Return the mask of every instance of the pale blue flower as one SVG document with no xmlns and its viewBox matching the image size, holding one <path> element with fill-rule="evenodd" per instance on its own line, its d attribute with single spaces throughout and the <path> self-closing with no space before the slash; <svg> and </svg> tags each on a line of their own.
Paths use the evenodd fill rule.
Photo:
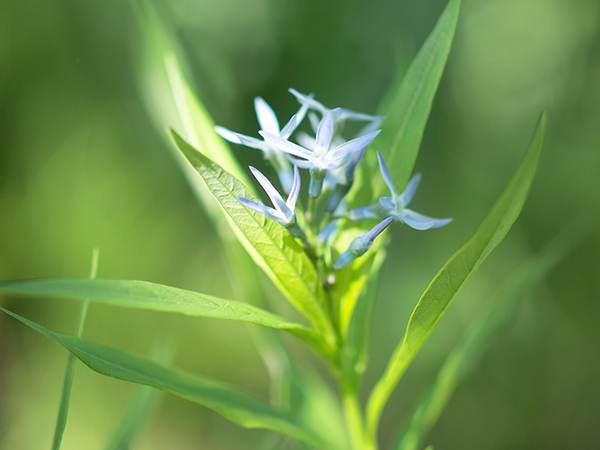
<svg viewBox="0 0 600 450">
<path fill-rule="evenodd" d="M 283 154 L 276 148 L 265 141 L 237 133 L 220 126 L 216 126 L 215 131 L 222 137 L 230 142 L 262 150 L 267 160 L 270 161 L 277 173 L 283 188 L 286 192 L 290 192 L 292 185 L 293 174 L 291 164 Z M 289 138 L 303 119 L 308 109 L 308 105 L 302 105 L 298 112 L 290 119 L 281 131 L 279 122 L 274 112 L 264 99 L 257 97 L 253 100 L 257 117 L 261 130 L 280 136 L 284 139 Z"/>
<path fill-rule="evenodd" d="M 417 230 L 425 230 L 440 227 L 447 224 L 453 220 L 451 218 L 439 219 L 426 216 L 407 208 L 414 195 L 421 178 L 420 174 L 414 175 L 410 180 L 405 189 L 401 194 L 397 194 L 396 189 L 390 174 L 388 167 L 382 154 L 378 150 L 378 156 L 381 173 L 391 193 L 391 197 L 381 197 L 378 202 L 370 206 L 353 209 L 349 213 L 349 218 L 354 221 L 369 219 L 382 219 L 380 218 L 391 216 Z"/>
<path fill-rule="evenodd" d="M 259 131 L 260 135 L 269 143 L 280 150 L 304 160 L 293 159 L 292 163 L 297 167 L 310 169 L 311 181 L 309 192 L 311 196 L 316 197 L 320 195 L 324 178 L 328 171 L 341 167 L 349 162 L 353 154 L 362 150 L 379 134 L 380 130 L 375 131 L 331 148 L 334 131 L 334 115 L 339 112 L 336 110 L 329 110 L 324 115 L 317 129 L 315 146 L 312 151 L 279 136 L 265 131 Z"/>
<path fill-rule="evenodd" d="M 273 204 L 274 208 L 268 207 L 263 204 L 241 196 L 237 197 L 239 202 L 247 208 L 265 215 L 269 218 L 276 221 L 286 228 L 293 236 L 304 238 L 304 234 L 298 225 L 296 219 L 295 208 L 300 189 L 300 177 L 298 168 L 294 167 L 294 173 L 292 186 L 287 201 L 284 201 L 279 193 L 268 179 L 259 171 L 253 167 L 249 167 L 252 173 L 268 195 Z"/>
<path fill-rule="evenodd" d="M 347 250 L 337 258 L 333 265 L 333 270 L 339 270 L 345 267 L 355 259 L 366 253 L 372 245 L 375 238 L 387 228 L 394 219 L 393 217 L 388 217 L 382 221 L 366 233 L 354 239 L 350 244 Z"/>
<path fill-rule="evenodd" d="M 334 112 L 334 123 L 337 125 L 349 120 L 370 122 L 366 127 L 357 134 L 357 137 L 363 135 L 367 134 L 377 129 L 385 117 L 383 116 L 376 116 L 359 113 L 349 110 L 340 108 L 330 109 L 314 99 L 312 94 L 308 96 L 300 93 L 294 89 L 290 88 L 288 91 L 293 94 L 302 105 L 306 105 L 311 109 L 319 112 L 324 116 L 327 112 L 332 111 Z M 314 130 L 314 118 L 309 116 Z"/>
</svg>

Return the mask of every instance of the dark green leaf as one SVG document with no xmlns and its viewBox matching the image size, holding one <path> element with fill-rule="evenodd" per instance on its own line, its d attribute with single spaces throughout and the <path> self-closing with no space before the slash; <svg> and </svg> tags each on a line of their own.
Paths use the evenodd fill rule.
<svg viewBox="0 0 600 450">
<path fill-rule="evenodd" d="M 457 252 L 453 255 L 432 281 L 419 301 L 410 318 L 403 340 L 396 349 L 383 376 L 376 385 L 369 399 L 367 410 L 367 416 L 370 438 L 375 439 L 381 413 L 386 402 L 397 383 L 416 354 L 436 325 L 460 289 L 489 254 L 504 238 L 519 215 L 528 194 L 537 166 L 543 142 L 546 118 L 544 113 L 539 121 L 527 154 L 513 179 L 473 237 Z"/>
</svg>

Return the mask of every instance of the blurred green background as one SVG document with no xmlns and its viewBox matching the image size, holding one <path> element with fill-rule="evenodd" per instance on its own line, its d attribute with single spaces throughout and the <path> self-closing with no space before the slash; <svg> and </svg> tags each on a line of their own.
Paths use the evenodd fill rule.
<svg viewBox="0 0 600 450">
<path fill-rule="evenodd" d="M 87 277 L 93 247 L 100 247 L 99 277 L 149 280 L 233 299 L 221 246 L 205 213 L 199 208 L 169 151 L 162 123 L 157 127 L 146 107 L 152 85 L 142 71 L 143 44 L 133 10 L 126 1 L 4 0 L 0 4 L 0 279 L 43 277 Z M 533 190 L 522 215 L 508 237 L 458 297 L 399 386 L 385 412 L 381 436 L 384 444 L 392 442 L 395 429 L 433 378 L 444 357 L 506 279 L 527 258 L 569 225 L 581 210 L 597 211 L 600 197 L 600 3 L 596 0 L 464 0 L 453 50 L 434 105 L 417 166 L 425 177 L 414 203 L 418 211 L 440 217 L 455 217 L 450 226 L 423 234 L 405 227 L 395 229 L 377 300 L 370 369 L 364 386 L 374 383 L 399 339 L 417 298 L 440 267 L 473 233 L 520 163 L 540 110 L 550 110 L 547 142 Z M 164 20 L 176 30 L 200 95 L 217 124 L 254 136 L 257 129 L 251 99 L 262 95 L 284 120 L 298 108 L 287 87 L 313 93 L 326 105 L 373 113 L 397 71 L 404 71 L 446 5 L 444 0 L 283 1 L 265 0 L 163 0 L 157 4 Z M 523 298 L 513 325 L 490 348 L 478 367 L 461 385 L 428 441 L 438 448 L 467 450 L 596 448 L 599 439 L 600 403 L 600 232 L 588 236 L 539 287 Z M 245 325 L 91 305 L 84 337 L 145 356 L 156 341 L 168 340 L 175 347 L 174 366 L 238 385 L 266 397 L 268 378 Z M 50 448 L 67 356 L 66 351 L 3 314 L 0 318 L 0 450 Z M 204 408 L 166 394 L 144 428 L 135 449 L 258 449 L 268 433 L 241 429 Z M 103 449 L 126 411 L 136 387 L 98 375 L 78 363 L 63 449 Z M 56 331 L 73 333 L 79 306 L 75 302 L 2 299 L 1 304 Z M 245 163 L 260 163 L 260 154 L 238 146 L 234 150 Z M 298 349 L 295 356 L 300 364 L 319 364 Z"/>
</svg>

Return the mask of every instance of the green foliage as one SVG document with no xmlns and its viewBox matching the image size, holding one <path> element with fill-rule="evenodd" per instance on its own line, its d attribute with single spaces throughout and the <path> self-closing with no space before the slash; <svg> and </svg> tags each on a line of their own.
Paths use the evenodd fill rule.
<svg viewBox="0 0 600 450">
<path fill-rule="evenodd" d="M 578 223 L 569 224 L 562 233 L 558 236 L 537 255 L 533 256 L 518 268 L 511 278 L 495 296 L 481 316 L 471 324 L 460 342 L 445 360 L 431 389 L 409 416 L 409 424 L 403 433 L 397 450 L 417 450 L 427 434 L 434 426 L 460 382 L 472 371 L 484 354 L 487 347 L 512 323 L 519 305 L 519 301 L 528 290 L 551 272 L 556 266 L 589 232 L 592 221 L 588 218 Z"/>
<path fill-rule="evenodd" d="M 402 192 L 410 177 L 419 151 L 425 128 L 431 109 L 450 51 L 456 28 L 461 0 L 451 0 L 438 21 L 434 29 L 421 48 L 400 83 L 396 82 L 397 87 L 390 90 L 380 106 L 379 113 L 386 116 L 382 126 L 382 131 L 374 142 L 374 147 L 380 150 L 385 157 L 398 192 Z M 358 203 L 366 204 L 373 201 L 385 193 L 387 189 L 382 177 L 371 177 L 356 194 Z M 378 164 L 376 154 L 366 154 L 363 169 L 369 174 L 378 173 Z"/>
<path fill-rule="evenodd" d="M 151 386 L 179 396 L 213 409 L 231 421 L 248 428 L 262 428 L 280 432 L 294 437 L 323 449 L 336 448 L 316 439 L 292 413 L 271 407 L 242 392 L 212 381 L 207 380 L 182 372 L 166 368 L 149 360 L 129 355 L 113 348 L 76 337 L 55 333 L 10 311 L 0 308 L 3 311 L 64 347 L 94 371 L 119 379 Z"/>
<path fill-rule="evenodd" d="M 55 280 L 32 280 L 0 282 L 0 292 L 7 294 L 85 300 L 122 307 L 175 313 L 200 317 L 208 317 L 252 323 L 273 328 L 308 334 L 309 330 L 299 324 L 289 322 L 274 314 L 245 303 L 221 299 L 207 295 L 163 285 L 142 281 L 112 280 L 59 279 Z"/>
<path fill-rule="evenodd" d="M 333 344 L 334 337 L 331 324 L 322 307 L 324 303 L 324 294 L 315 268 L 302 248 L 289 233 L 278 224 L 253 211 L 247 209 L 237 200 L 238 196 L 257 199 L 242 183 L 193 148 L 173 132 L 173 138 L 175 143 L 206 182 L 210 190 L 259 256 L 269 276 L 290 301 L 324 337 L 329 345 Z"/>
<path fill-rule="evenodd" d="M 369 431 L 374 440 L 383 407 L 401 377 L 456 295 L 473 273 L 489 254 L 504 238 L 517 218 L 524 204 L 536 170 L 543 142 L 546 120 L 544 113 L 539 121 L 527 154 L 519 169 L 474 236 L 457 252 L 449 260 L 435 277 L 421 297 L 410 318 L 403 340 L 396 349 L 383 376 L 378 382 L 370 396 L 367 408 L 367 416 Z"/>
</svg>

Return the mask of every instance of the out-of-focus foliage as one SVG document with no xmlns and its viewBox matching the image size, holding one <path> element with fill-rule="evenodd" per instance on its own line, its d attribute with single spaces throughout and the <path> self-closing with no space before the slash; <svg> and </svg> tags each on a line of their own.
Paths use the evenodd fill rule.
<svg viewBox="0 0 600 450">
<path fill-rule="evenodd" d="M 140 38 L 133 12 L 127 2 L 6 0 L 0 3 L 0 279 L 86 276 L 93 246 L 100 247 L 99 278 L 143 279 L 235 299 L 216 233 L 194 199 L 167 147 L 166 134 L 152 126 L 139 91 Z M 471 236 L 517 167 L 540 109 L 549 109 L 547 144 L 531 195 L 512 233 L 457 299 L 403 379 L 383 418 L 382 439 L 391 443 L 393 432 L 428 386 L 449 350 L 458 342 L 466 325 L 487 305 L 493 292 L 520 262 L 543 246 L 582 208 L 594 213 L 600 194 L 600 4 L 592 0 L 463 0 L 457 34 L 417 164 L 426 180 L 415 201 L 420 210 L 454 218 L 453 224 L 430 234 L 396 229 L 376 301 L 370 365 L 366 381 L 370 388 L 384 368 L 422 290 L 448 257 Z M 251 99 L 259 94 L 285 116 L 298 108 L 287 87 L 314 93 L 325 104 L 373 113 L 397 70 L 404 70 L 441 13 L 446 1 L 375 1 L 164 0 L 157 3 L 165 19 L 175 29 L 188 58 L 196 87 L 216 122 L 249 135 L 257 134 Z M 600 285 L 598 281 L 600 234 L 596 233 L 554 271 L 542 287 L 525 299 L 510 330 L 496 342 L 453 397 L 429 441 L 447 449 L 592 448 L 598 440 L 600 348 Z M 173 366 L 234 383 L 266 397 L 266 373 L 244 325 L 91 305 L 84 337 L 145 356 L 157 339 L 172 339 L 177 350 Z M 0 316 L 0 449 L 49 448 L 52 439 L 67 355 L 63 350 L 5 316 Z M 140 435 L 135 448 L 259 448 L 268 432 L 243 430 L 203 408 L 166 395 Z M 77 364 L 63 449 L 105 448 L 135 394 L 135 386 L 102 377 Z M 69 301 L 2 302 L 5 306 L 56 331 L 74 333 L 79 306 Z M 240 147 L 233 149 L 244 164 L 260 159 L 258 153 Z M 301 361 L 310 358 L 300 350 L 293 356 Z"/>
</svg>

